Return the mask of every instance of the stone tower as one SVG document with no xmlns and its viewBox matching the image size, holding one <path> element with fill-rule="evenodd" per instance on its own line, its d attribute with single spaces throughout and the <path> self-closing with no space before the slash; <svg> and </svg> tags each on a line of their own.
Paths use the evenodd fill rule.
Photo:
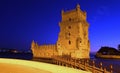
<svg viewBox="0 0 120 73">
<path fill-rule="evenodd" d="M 80 9 L 80 5 L 78 4 L 75 9 L 68 11 L 61 10 L 63 11 L 61 11 L 62 19 L 60 23 L 59 22 L 60 30 L 58 38 L 57 45 L 58 54 L 61 55 L 68 55 L 75 58 L 89 58 L 90 46 L 90 44 L 88 36 L 88 31 L 89 25 L 87 21 L 86 20 L 86 12 L 85 12 Z"/>
</svg>

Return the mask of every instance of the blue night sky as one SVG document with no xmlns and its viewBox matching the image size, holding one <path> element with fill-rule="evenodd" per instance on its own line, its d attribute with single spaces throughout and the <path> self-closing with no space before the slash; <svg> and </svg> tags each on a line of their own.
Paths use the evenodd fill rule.
<svg viewBox="0 0 120 73">
<path fill-rule="evenodd" d="M 35 40 L 37 43 L 42 44 L 55 44 L 58 38 L 58 34 L 60 29 L 58 24 L 61 20 L 61 10 L 64 9 L 65 11 L 68 10 L 74 9 L 79 2 L 80 5 L 82 10 L 86 11 L 87 13 L 87 20 L 90 25 L 89 31 L 89 35 L 91 46 L 91 52 L 96 51 L 102 46 L 109 46 L 117 48 L 117 45 L 120 44 L 120 0 L 7 0 L 1 0 L 0 3 L 0 48 L 14 48 L 24 50 L 30 49 L 31 44 L 32 40 Z"/>
</svg>

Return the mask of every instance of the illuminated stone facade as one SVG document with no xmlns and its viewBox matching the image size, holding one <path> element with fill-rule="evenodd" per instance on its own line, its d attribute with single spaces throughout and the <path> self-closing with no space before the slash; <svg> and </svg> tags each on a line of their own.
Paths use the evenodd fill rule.
<svg viewBox="0 0 120 73">
<path fill-rule="evenodd" d="M 79 5 L 76 5 L 78 6 L 74 9 L 69 11 L 64 12 L 62 9 L 61 16 L 62 14 L 62 19 L 60 23 L 59 24 L 60 28 L 60 32 L 59 34 L 57 43 L 54 45 L 40 45 L 40 46 L 33 42 L 31 47 L 32 47 L 34 57 L 49 57 L 58 55 L 62 56 L 63 55 L 68 55 L 75 58 L 89 58 L 90 46 L 90 44 L 88 36 L 88 31 L 89 25 L 87 21 L 86 20 L 86 12 L 84 12 L 81 10 Z"/>
<path fill-rule="evenodd" d="M 48 44 L 50 45 L 40 45 L 40 46 L 36 43 L 33 41 L 31 46 L 33 54 L 33 58 L 34 57 L 40 58 L 38 57 L 43 58 L 51 58 L 51 56 L 58 55 L 57 50 L 57 49 L 56 45 Z"/>
</svg>

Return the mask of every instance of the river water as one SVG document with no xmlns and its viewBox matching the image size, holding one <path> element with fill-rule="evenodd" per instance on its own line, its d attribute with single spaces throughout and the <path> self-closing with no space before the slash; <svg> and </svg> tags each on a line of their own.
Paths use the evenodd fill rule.
<svg viewBox="0 0 120 73">
<path fill-rule="evenodd" d="M 102 59 L 93 57 L 95 56 L 95 53 L 91 53 L 90 56 L 91 60 L 94 60 L 96 65 L 96 66 L 100 66 L 100 62 L 102 62 L 103 66 L 103 68 L 106 68 L 107 70 L 111 70 L 110 67 L 111 64 L 113 67 L 113 73 L 120 73 L 120 59 Z"/>
</svg>

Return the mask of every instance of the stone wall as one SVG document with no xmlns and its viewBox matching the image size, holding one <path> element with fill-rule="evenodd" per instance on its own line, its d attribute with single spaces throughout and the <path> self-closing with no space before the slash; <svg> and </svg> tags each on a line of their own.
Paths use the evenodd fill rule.
<svg viewBox="0 0 120 73">
<path fill-rule="evenodd" d="M 38 45 L 38 44 L 33 42 L 32 44 L 32 48 L 31 48 L 33 53 L 33 57 L 46 58 L 50 58 L 55 55 L 57 55 L 57 49 L 55 44 L 43 45 Z"/>
<path fill-rule="evenodd" d="M 66 11 L 62 10 L 62 20 L 59 24 L 60 28 L 60 30 L 57 43 L 58 54 L 61 55 L 70 55 L 71 57 L 80 58 L 89 58 L 90 46 L 89 47 L 90 42 L 89 44 L 88 31 L 89 25 L 86 19 L 86 12 L 84 12 L 81 10 L 79 5 L 76 5 L 78 6 L 74 9 L 69 11 Z"/>
</svg>

